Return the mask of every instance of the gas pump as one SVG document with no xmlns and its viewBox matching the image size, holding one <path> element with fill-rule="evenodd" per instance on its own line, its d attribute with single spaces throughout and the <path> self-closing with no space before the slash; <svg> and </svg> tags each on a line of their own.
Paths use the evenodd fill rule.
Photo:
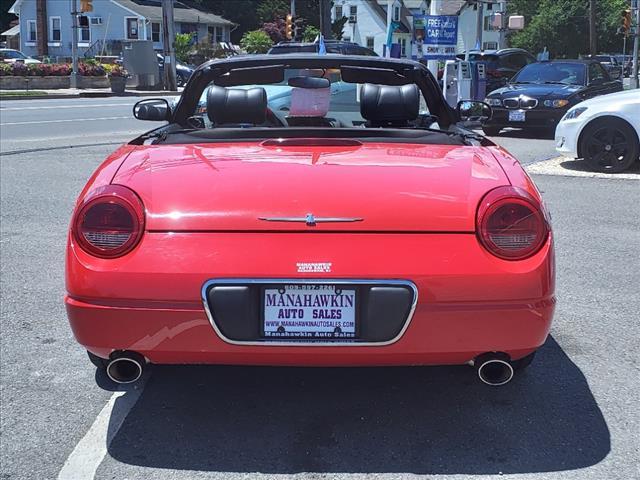
<svg viewBox="0 0 640 480">
<path fill-rule="evenodd" d="M 457 106 L 458 98 L 458 62 L 454 60 L 447 60 L 444 65 L 443 78 L 443 94 L 448 104 L 454 108 Z"/>
<path fill-rule="evenodd" d="M 483 62 L 476 62 L 473 69 L 473 82 L 472 99 L 478 101 L 484 101 L 486 94 L 487 81 L 486 70 L 486 64 Z"/>
<path fill-rule="evenodd" d="M 473 78 L 472 72 L 471 63 L 467 61 L 458 61 L 458 101 L 464 100 L 468 100 L 472 99 L 472 82 Z"/>
</svg>

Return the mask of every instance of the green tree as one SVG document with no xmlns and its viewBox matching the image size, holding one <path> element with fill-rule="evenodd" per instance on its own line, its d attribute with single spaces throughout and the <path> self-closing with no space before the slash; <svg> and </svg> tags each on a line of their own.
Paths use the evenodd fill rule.
<svg viewBox="0 0 640 480">
<path fill-rule="evenodd" d="M 343 17 L 335 20 L 331 25 L 332 34 L 334 39 L 338 40 L 342 40 L 343 34 L 343 30 L 344 26 L 348 20 L 348 17 L 344 16 Z"/>
<path fill-rule="evenodd" d="M 545 46 L 549 50 L 552 57 L 561 58 L 574 58 L 589 52 L 589 28 L 588 21 L 589 17 L 588 2 L 584 0 L 542 0 L 535 2 L 528 0 L 511 0 L 508 5 L 510 14 L 519 14 L 525 16 L 525 29 L 519 32 L 512 32 L 509 36 L 510 46 L 524 48 L 533 53 L 541 52 Z M 622 50 L 622 37 L 616 33 L 620 23 L 621 13 L 628 2 L 624 0 L 597 0 L 596 5 L 598 48 L 599 52 L 617 52 Z"/>
<path fill-rule="evenodd" d="M 175 36 L 174 48 L 176 57 L 180 62 L 188 63 L 189 58 L 189 54 L 192 48 L 192 40 L 195 34 L 191 33 L 180 33 Z"/>
<path fill-rule="evenodd" d="M 248 53 L 253 54 L 266 53 L 273 44 L 273 42 L 267 33 L 261 30 L 253 30 L 245 33 L 240 42 L 241 47 Z"/>
<path fill-rule="evenodd" d="M 284 18 L 289 12 L 290 8 L 290 4 L 289 0 L 262 0 L 258 5 L 256 11 L 257 17 L 260 24 L 267 22 L 271 22 L 277 19 Z"/>
<path fill-rule="evenodd" d="M 320 31 L 317 27 L 312 25 L 308 25 L 305 29 L 302 35 L 302 41 L 305 42 L 312 42 L 317 38 L 320 33 Z"/>
</svg>

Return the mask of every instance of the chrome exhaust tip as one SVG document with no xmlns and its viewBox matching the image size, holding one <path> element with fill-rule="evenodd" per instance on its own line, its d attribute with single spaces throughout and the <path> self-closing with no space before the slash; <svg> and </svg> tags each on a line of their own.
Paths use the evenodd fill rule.
<svg viewBox="0 0 640 480">
<path fill-rule="evenodd" d="M 106 372 L 108 377 L 114 382 L 120 384 L 128 384 L 137 381 L 142 375 L 144 367 L 144 357 L 134 352 L 123 352 L 111 359 L 106 366 Z"/>
<path fill-rule="evenodd" d="M 497 354 L 485 354 L 477 358 L 475 364 L 479 378 L 485 384 L 493 386 L 499 386 L 507 384 L 513 379 L 514 373 L 514 369 L 508 360 L 508 356 Z"/>
</svg>

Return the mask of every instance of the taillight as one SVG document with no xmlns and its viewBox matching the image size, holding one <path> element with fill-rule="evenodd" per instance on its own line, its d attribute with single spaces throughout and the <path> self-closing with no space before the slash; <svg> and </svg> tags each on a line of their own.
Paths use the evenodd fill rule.
<svg viewBox="0 0 640 480">
<path fill-rule="evenodd" d="M 109 185 L 92 192 L 78 209 L 73 225 L 73 234 L 79 246 L 89 254 L 103 258 L 116 258 L 124 255 L 133 249 L 141 239 L 144 229 L 144 209 L 141 202 L 134 192 L 125 187 L 118 185 Z"/>
<path fill-rule="evenodd" d="M 525 191 L 515 187 L 500 187 L 489 192 L 483 199 L 478 209 L 477 218 L 477 234 L 482 245 L 492 254 L 500 258 L 508 260 L 520 260 L 534 255 L 545 243 L 549 234 L 549 224 L 538 202 Z"/>
</svg>

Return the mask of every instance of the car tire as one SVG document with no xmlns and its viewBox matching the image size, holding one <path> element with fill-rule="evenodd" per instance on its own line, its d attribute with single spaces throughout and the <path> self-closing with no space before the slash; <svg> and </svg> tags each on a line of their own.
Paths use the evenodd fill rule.
<svg viewBox="0 0 640 480">
<path fill-rule="evenodd" d="M 619 173 L 629 168 L 638 158 L 640 146 L 636 132 L 626 121 L 618 118 L 607 118 L 598 120 L 587 125 L 580 137 L 579 145 L 581 157 L 585 160 L 591 170 L 607 173 Z"/>
<path fill-rule="evenodd" d="M 512 367 L 515 371 L 519 371 L 523 370 L 529 366 L 532 362 L 533 361 L 536 354 L 536 350 L 534 352 L 518 360 L 517 360 L 510 362 Z"/>
<path fill-rule="evenodd" d="M 182 75 L 177 75 L 176 78 L 176 85 L 179 87 L 184 87 L 184 86 L 186 83 L 186 81 Z"/>
<path fill-rule="evenodd" d="M 500 127 L 484 127 L 483 125 L 482 129 L 485 135 L 488 136 L 496 136 L 500 133 L 501 129 Z"/>
</svg>

